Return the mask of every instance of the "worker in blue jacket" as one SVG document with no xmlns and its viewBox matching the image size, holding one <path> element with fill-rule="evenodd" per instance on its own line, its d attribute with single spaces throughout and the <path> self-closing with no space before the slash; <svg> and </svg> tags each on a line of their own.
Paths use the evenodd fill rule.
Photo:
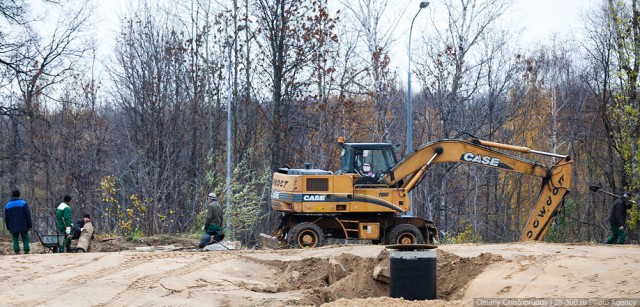
<svg viewBox="0 0 640 307">
<path fill-rule="evenodd" d="M 32 222 L 30 210 L 26 202 L 20 198 L 20 191 L 16 189 L 11 194 L 11 200 L 5 205 L 5 221 L 7 229 L 12 235 L 14 253 L 19 255 L 20 251 L 19 239 L 22 238 L 24 254 L 28 254 L 30 250 L 30 246 L 29 231 L 32 227 Z"/>
</svg>

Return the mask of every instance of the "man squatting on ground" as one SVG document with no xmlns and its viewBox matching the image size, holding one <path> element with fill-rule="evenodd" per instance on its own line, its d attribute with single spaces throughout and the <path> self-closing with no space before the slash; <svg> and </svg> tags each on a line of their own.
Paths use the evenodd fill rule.
<svg viewBox="0 0 640 307">
<path fill-rule="evenodd" d="M 94 228 L 92 224 L 90 214 L 84 214 L 83 219 L 77 221 L 71 231 L 72 235 L 71 236 L 73 240 L 78 240 L 75 250 L 76 253 L 81 253 L 88 252 L 90 248 L 90 242 L 93 237 L 94 232 Z"/>
<path fill-rule="evenodd" d="M 199 248 L 203 248 L 211 242 L 212 235 L 215 242 L 219 242 L 224 238 L 224 234 L 221 230 L 223 215 L 222 208 L 217 201 L 215 193 L 209 193 L 208 198 L 207 211 L 206 215 L 203 229 L 205 232 L 203 236 L 200 241 Z"/>
</svg>

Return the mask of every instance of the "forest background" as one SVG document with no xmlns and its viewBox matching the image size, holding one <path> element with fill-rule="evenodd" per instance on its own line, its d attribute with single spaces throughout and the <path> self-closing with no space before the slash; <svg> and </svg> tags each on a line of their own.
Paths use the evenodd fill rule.
<svg viewBox="0 0 640 307">
<path fill-rule="evenodd" d="M 337 170 L 341 158 L 337 138 L 343 135 L 348 142 L 388 142 L 401 145 L 399 156 L 406 154 L 406 87 L 391 64 L 390 49 L 396 39 L 382 22 L 394 0 L 336 1 L 329 10 L 327 0 L 187 0 L 168 4 L 144 3 L 115 21 L 120 25 L 110 63 L 104 71 L 97 68 L 95 37 L 91 33 L 93 8 L 79 0 L 0 0 L 0 196 L 6 200 L 17 187 L 31 207 L 38 231 L 53 231 L 53 211 L 65 193 L 71 195 L 74 220 L 89 212 L 100 232 L 133 236 L 186 233 L 200 228 L 205 197 L 211 191 L 217 192 L 219 203 L 226 204 L 226 189 L 231 189 L 228 236 L 251 244 L 260 232 L 270 232 L 279 222 L 269 203 L 271 172 L 285 164 L 298 168 L 308 161 L 316 168 Z M 636 0 L 603 0 L 583 17 L 584 37 L 554 38 L 548 42 L 517 46 L 518 31 L 504 22 L 511 1 L 445 0 L 432 3 L 427 9 L 440 11 L 439 19 L 423 12 L 423 30 L 414 33 L 412 55 L 413 147 L 440 139 L 471 136 L 574 157 L 571 191 L 555 224 L 547 234 L 546 241 L 601 241 L 609 234 L 608 217 L 613 197 L 589 192 L 590 184 L 617 193 L 626 190 L 638 192 L 639 135 L 640 5 Z M 413 214 L 435 221 L 445 242 L 505 242 L 517 240 L 539 190 L 540 179 L 464 164 L 435 165 L 413 193 Z M 36 30 L 33 7 L 63 11 L 57 23 L 46 31 Z M 233 173 L 230 186 L 225 185 L 227 112 L 231 111 L 231 157 Z M 631 217 L 631 240 L 638 240 L 638 215 L 635 207 Z M 550 166 L 550 158 L 522 156 Z"/>
</svg>

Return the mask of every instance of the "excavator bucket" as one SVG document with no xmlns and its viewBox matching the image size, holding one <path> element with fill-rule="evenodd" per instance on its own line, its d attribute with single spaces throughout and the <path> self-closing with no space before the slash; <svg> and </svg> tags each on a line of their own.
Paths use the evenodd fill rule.
<svg viewBox="0 0 640 307">
<path fill-rule="evenodd" d="M 539 240 L 543 240 L 545 234 L 551 225 L 557 214 L 561 209 L 561 204 L 565 196 L 569 191 L 571 180 L 573 162 L 568 156 L 560 161 L 549 170 L 548 177 L 544 178 L 542 182 L 542 187 L 536 204 L 529 217 L 521 236 L 521 241 Z"/>
</svg>

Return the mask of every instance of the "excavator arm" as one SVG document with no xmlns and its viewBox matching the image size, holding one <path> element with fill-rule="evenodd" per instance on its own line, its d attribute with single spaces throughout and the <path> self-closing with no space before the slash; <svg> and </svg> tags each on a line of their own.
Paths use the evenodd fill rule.
<svg viewBox="0 0 640 307">
<path fill-rule="evenodd" d="M 469 141 L 455 140 L 441 140 L 423 145 L 400 161 L 381 179 L 391 187 L 395 187 L 408 193 L 418 184 L 431 164 L 450 162 L 460 162 L 473 164 L 526 174 L 543 178 L 540 194 L 521 236 L 521 241 L 536 240 L 541 240 L 560 209 L 560 203 L 569 190 L 571 180 L 572 164 L 570 157 L 561 155 L 533 150 L 526 147 L 522 147 L 473 139 Z M 516 152 L 536 154 L 555 157 L 560 159 L 554 166 L 549 167 L 495 150 L 493 148 Z"/>
</svg>

